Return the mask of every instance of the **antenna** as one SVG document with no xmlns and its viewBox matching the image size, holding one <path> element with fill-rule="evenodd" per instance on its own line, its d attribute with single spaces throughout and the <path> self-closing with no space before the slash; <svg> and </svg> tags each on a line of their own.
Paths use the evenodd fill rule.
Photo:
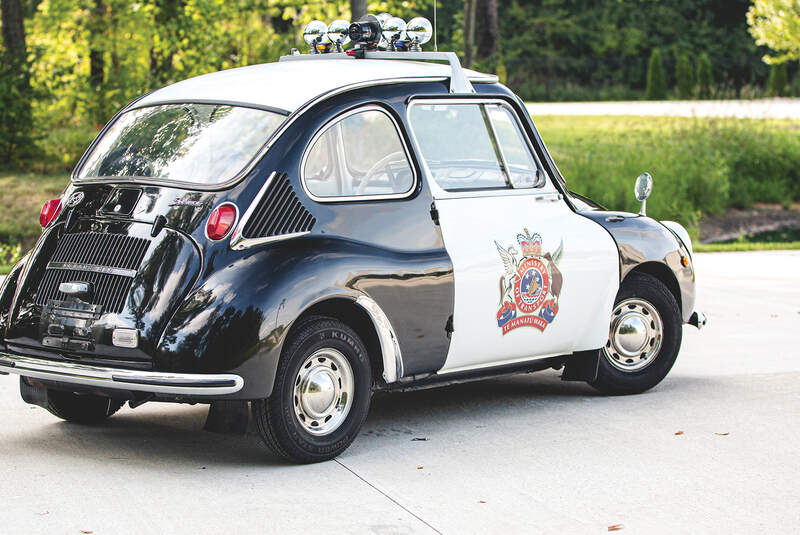
<svg viewBox="0 0 800 535">
<path fill-rule="evenodd" d="M 438 52 L 437 33 L 437 0 L 434 0 L 433 13 L 434 22 L 433 27 L 434 49 L 435 52 Z"/>
</svg>

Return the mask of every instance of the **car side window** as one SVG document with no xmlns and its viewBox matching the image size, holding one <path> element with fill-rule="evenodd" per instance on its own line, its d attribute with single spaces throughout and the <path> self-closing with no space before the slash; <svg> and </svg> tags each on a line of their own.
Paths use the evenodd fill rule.
<svg viewBox="0 0 800 535">
<path fill-rule="evenodd" d="M 404 195 L 410 192 L 414 184 L 414 173 L 396 125 L 387 113 L 376 108 L 369 108 L 350 113 L 335 120 L 315 136 L 304 160 L 302 174 L 305 187 L 314 198 L 334 200 L 338 198 L 365 197 L 387 197 Z"/>
<path fill-rule="evenodd" d="M 428 168 L 439 186 L 448 191 L 462 191 L 492 189 L 515 189 L 539 187 L 544 184 L 543 176 L 525 141 L 522 133 L 511 111 L 506 106 L 496 103 L 422 103 L 412 105 L 409 114 L 412 129 Z"/>
</svg>

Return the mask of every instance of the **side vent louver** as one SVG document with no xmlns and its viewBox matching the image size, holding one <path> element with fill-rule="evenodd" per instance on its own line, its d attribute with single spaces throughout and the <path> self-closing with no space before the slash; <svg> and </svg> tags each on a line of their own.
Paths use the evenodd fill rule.
<svg viewBox="0 0 800 535">
<path fill-rule="evenodd" d="M 242 231 L 242 236 L 248 239 L 270 237 L 310 231 L 313 227 L 316 220 L 298 199 L 286 174 L 282 174 L 274 176 L 248 221 L 246 223 Z"/>
</svg>

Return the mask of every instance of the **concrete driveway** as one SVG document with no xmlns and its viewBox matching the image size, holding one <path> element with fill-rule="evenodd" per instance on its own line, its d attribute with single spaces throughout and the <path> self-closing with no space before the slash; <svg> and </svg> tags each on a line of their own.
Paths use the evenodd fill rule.
<svg viewBox="0 0 800 535">
<path fill-rule="evenodd" d="M 311 466 L 288 466 L 265 455 L 252 437 L 223 436 L 202 432 L 205 408 L 151 404 L 135 410 L 125 409 L 100 428 L 69 425 L 19 400 L 16 377 L 0 377 L 0 534 L 94 534 L 376 533 L 608 533 L 609 526 L 621 524 L 624 533 L 788 533 L 800 531 L 800 348 L 800 252 L 697 254 L 701 308 L 708 311 L 711 323 L 702 333 L 686 326 L 682 352 L 674 371 L 659 387 L 644 395 L 612 398 L 599 396 L 586 385 L 560 382 L 555 371 L 413 393 L 375 396 L 371 414 L 360 437 L 339 460 Z"/>
</svg>

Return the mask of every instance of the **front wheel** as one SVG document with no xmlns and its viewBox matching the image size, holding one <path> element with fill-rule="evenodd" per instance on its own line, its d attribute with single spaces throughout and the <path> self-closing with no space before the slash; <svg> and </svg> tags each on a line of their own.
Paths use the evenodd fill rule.
<svg viewBox="0 0 800 535">
<path fill-rule="evenodd" d="M 617 295 L 609 326 L 609 339 L 600 353 L 597 379 L 589 384 L 603 393 L 615 395 L 641 393 L 653 387 L 663 380 L 673 366 L 680 348 L 682 335 L 682 321 L 677 301 L 663 283 L 654 277 L 643 273 L 633 273 L 625 279 Z"/>
<path fill-rule="evenodd" d="M 372 374 L 368 355 L 363 343 L 353 329 L 333 318 L 315 316 L 303 321 L 287 342 L 277 369 L 272 395 L 268 399 L 255 401 L 251 404 L 254 419 L 263 442 L 274 453 L 293 462 L 309 463 L 332 459 L 344 451 L 356 437 L 367 415 L 370 406 Z"/>
</svg>

